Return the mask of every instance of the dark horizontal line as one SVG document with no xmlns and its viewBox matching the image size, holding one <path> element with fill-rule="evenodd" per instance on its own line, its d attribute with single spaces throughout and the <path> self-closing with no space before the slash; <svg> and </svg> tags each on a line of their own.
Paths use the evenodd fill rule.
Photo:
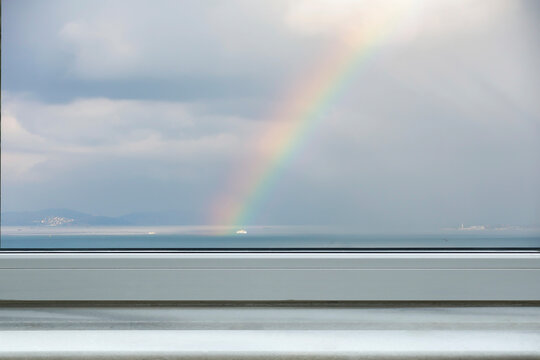
<svg viewBox="0 0 540 360">
<path fill-rule="evenodd" d="M 483 248 L 477 247 L 469 248 L 462 247 L 458 248 L 110 248 L 25 248 L 0 248 L 0 253 L 19 252 L 37 253 L 46 252 L 76 252 L 109 253 L 129 252 L 136 253 L 184 253 L 188 252 L 207 253 L 220 253 L 224 252 L 231 253 L 412 253 L 442 253 L 465 253 L 470 252 L 479 253 L 524 252 L 522 253 L 540 252 L 540 247 L 522 248 L 511 247 Z"/>
<path fill-rule="evenodd" d="M 137 300 L 133 301 L 117 300 L 98 301 L 82 300 L 65 300 L 61 301 L 41 300 L 0 300 L 0 307 L 78 307 L 152 307 L 156 308 L 163 307 L 239 307 L 247 308 L 254 307 L 320 307 L 353 308 L 357 307 L 372 308 L 436 307 L 537 307 L 540 305 L 540 301 L 517 301 L 513 300 L 505 301 L 496 301 L 474 300 L 467 301 L 459 300 L 431 301 L 418 300 L 374 301 L 339 300 L 331 301 L 297 301 L 293 300 L 283 301 L 167 301 L 143 301 Z"/>
<path fill-rule="evenodd" d="M 490 268 L 480 267 L 476 268 L 466 267 L 441 267 L 437 268 L 419 267 L 412 268 L 404 267 L 320 267 L 228 267 L 24 267 L 0 267 L 0 270 L 17 270 L 28 271 L 43 270 L 47 271 L 51 270 L 99 271 L 184 271 L 195 270 L 224 271 L 228 270 L 257 271 L 265 271 L 269 270 L 284 271 L 304 271 L 309 270 L 332 271 L 426 271 L 497 271 L 501 270 L 506 271 L 536 271 L 540 270 L 539 268 L 510 268 L 506 267 L 502 268 Z"/>
</svg>

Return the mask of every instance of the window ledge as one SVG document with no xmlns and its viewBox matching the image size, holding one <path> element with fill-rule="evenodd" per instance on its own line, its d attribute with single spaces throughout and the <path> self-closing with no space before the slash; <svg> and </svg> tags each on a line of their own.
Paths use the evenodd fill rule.
<svg viewBox="0 0 540 360">
<path fill-rule="evenodd" d="M 272 307 L 253 306 L 207 307 L 201 306 L 183 307 L 173 306 L 153 307 L 19 307 L 13 306 L 0 308 L 0 359 L 41 359 L 45 358 L 96 359 L 140 359 L 152 357 L 167 359 L 235 359 L 242 358 L 273 359 L 296 358 L 336 359 L 364 358 L 375 359 L 460 359 L 465 358 L 484 359 L 540 359 L 540 306 L 475 306 L 471 307 L 439 306 L 373 306 L 367 307 L 286 306 Z"/>
<path fill-rule="evenodd" d="M 46 253 L 0 253 L 0 301 L 291 301 L 540 301 L 540 252 L 447 253 L 188 253 L 168 252 L 160 253 L 84 252 Z"/>
</svg>

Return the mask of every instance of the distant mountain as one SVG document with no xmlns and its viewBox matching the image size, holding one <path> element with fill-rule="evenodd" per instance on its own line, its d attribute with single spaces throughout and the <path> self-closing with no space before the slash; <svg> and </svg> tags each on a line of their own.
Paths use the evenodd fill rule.
<svg viewBox="0 0 540 360">
<path fill-rule="evenodd" d="M 6 212 L 1 214 L 1 222 L 2 226 L 62 226 L 111 226 L 134 225 L 126 219 L 119 217 L 96 216 L 68 209 L 45 209 L 47 210 L 34 211 L 12 212 Z"/>
<path fill-rule="evenodd" d="M 47 209 L 38 211 L 6 212 L 1 214 L 1 222 L 2 226 L 52 226 L 57 227 L 80 226 L 125 226 L 130 225 L 135 226 L 180 225 L 195 224 L 197 220 L 193 213 L 159 212 L 138 212 L 116 217 L 96 216 L 81 212 L 68 209 Z"/>
</svg>

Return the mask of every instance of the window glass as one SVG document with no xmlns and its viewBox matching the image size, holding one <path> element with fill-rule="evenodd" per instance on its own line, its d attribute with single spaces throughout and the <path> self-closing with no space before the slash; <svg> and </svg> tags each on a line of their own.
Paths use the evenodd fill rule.
<svg viewBox="0 0 540 360">
<path fill-rule="evenodd" d="M 91 249 L 95 248 L 214 249 L 285 249 L 540 248 L 540 5 L 539 1 L 465 0 L 260 0 L 150 1 L 116 0 L 3 0 L 2 5 L 1 165 L 2 249 Z"/>
</svg>

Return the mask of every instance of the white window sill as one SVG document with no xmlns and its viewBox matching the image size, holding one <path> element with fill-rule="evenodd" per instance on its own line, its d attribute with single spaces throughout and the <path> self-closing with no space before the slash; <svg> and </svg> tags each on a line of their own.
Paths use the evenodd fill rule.
<svg viewBox="0 0 540 360">
<path fill-rule="evenodd" d="M 433 306 L 372 307 L 260 307 L 256 306 L 238 307 L 12 307 L 0 308 L 0 359 L 41 359 L 45 358 L 96 359 L 146 359 L 150 358 L 171 359 L 251 359 L 345 359 L 358 358 L 381 359 L 518 359 L 540 359 L 540 306 L 477 306 L 473 307 Z"/>
<path fill-rule="evenodd" d="M 482 253 L 210 253 L 145 252 L 136 253 L 108 252 L 84 253 L 70 252 L 56 253 L 0 252 L 0 301 L 254 301 L 521 301 L 540 301 L 540 252 Z"/>
</svg>

